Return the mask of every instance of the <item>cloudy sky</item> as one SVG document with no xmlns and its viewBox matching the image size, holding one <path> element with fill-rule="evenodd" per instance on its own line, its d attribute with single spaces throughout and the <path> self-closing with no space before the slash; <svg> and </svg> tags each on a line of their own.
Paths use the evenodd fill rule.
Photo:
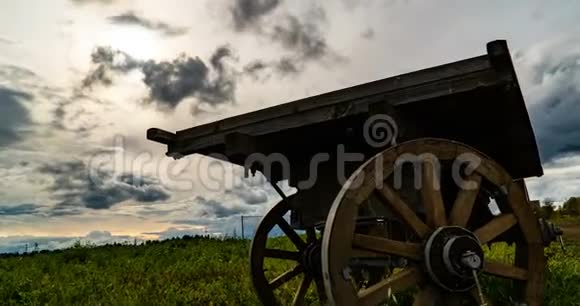
<svg viewBox="0 0 580 306">
<path fill-rule="evenodd" d="M 165 147 L 145 140 L 145 131 L 152 126 L 173 131 L 296 99 L 486 53 L 485 43 L 499 38 L 508 40 L 541 152 L 545 176 L 527 180 L 532 198 L 562 200 L 580 193 L 580 27 L 580 5 L 572 1 L 553 2 L 537 1 L 362 1 L 348 0 L 326 1 L 242 0 L 220 1 L 29 0 L 0 2 L 0 252 L 21 250 L 28 241 L 46 249 L 67 246 L 77 237 L 96 242 L 165 238 L 186 233 L 231 233 L 239 224 L 239 215 L 261 215 L 279 198 L 261 177 L 241 180 L 243 170 L 194 155 L 176 162 L 164 156 Z"/>
</svg>

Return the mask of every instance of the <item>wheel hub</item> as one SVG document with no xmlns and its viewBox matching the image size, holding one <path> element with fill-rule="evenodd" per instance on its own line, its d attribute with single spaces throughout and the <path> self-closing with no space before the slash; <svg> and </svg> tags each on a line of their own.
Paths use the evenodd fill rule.
<svg viewBox="0 0 580 306">
<path fill-rule="evenodd" d="M 302 263 L 305 268 L 306 272 L 309 273 L 315 277 L 321 279 L 322 275 L 322 271 L 321 252 L 322 251 L 320 242 L 316 241 L 308 244 L 303 253 L 302 259 Z"/>
<path fill-rule="evenodd" d="M 449 226 L 447 227 L 441 227 L 431 234 L 424 246 L 424 267 L 427 273 L 433 282 L 446 291 L 455 292 L 466 291 L 470 289 L 475 285 L 474 270 L 476 274 L 482 270 L 484 257 L 483 250 L 476 236 L 470 231 L 464 228 L 455 226 Z"/>
</svg>

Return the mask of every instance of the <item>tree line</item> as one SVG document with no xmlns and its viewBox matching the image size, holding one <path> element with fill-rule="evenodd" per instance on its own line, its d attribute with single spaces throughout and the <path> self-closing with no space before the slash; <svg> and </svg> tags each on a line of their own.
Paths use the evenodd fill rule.
<svg viewBox="0 0 580 306">
<path fill-rule="evenodd" d="M 580 197 L 571 197 L 567 200 L 559 207 L 555 205 L 555 201 L 551 199 L 545 199 L 542 204 L 540 208 L 540 214 L 542 218 L 549 219 L 565 217 L 576 217 L 580 216 Z"/>
</svg>

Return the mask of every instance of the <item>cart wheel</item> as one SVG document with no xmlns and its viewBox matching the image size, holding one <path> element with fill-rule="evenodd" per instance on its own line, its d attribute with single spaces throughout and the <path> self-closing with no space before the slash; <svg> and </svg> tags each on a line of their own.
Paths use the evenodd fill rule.
<svg viewBox="0 0 580 306">
<path fill-rule="evenodd" d="M 476 150 L 463 144 L 447 140 L 429 138 L 409 141 L 390 148 L 374 156 L 353 173 L 335 199 L 327 219 L 322 244 L 322 262 L 325 290 L 330 303 L 336 305 L 376 305 L 395 299 L 411 298 L 413 305 L 491 305 L 478 283 L 482 272 L 493 282 L 495 277 L 511 280 L 514 288 L 519 288 L 512 300 L 522 302 L 529 306 L 541 305 L 545 264 L 542 241 L 538 221 L 528 201 L 523 181 L 514 181 L 500 165 Z M 413 239 L 399 239 L 356 233 L 356 217 L 371 196 L 380 199 L 382 205 L 415 234 Z M 407 259 L 408 264 L 384 279 L 367 288 L 354 288 L 352 280 L 351 263 L 363 254 L 381 256 L 392 256 Z M 511 263 L 484 257 L 484 247 L 498 241 L 506 241 L 516 244 L 515 260 Z M 477 161 L 474 166 L 462 167 L 460 161 Z M 495 201 L 496 209 L 492 211 L 487 204 Z M 459 170 L 464 183 L 456 183 Z"/>
<path fill-rule="evenodd" d="M 262 219 L 253 238 L 250 251 L 250 266 L 253 285 L 260 301 L 265 305 L 280 305 L 281 302 L 277 296 L 288 294 L 288 290 L 293 290 L 292 305 L 306 305 L 305 298 L 310 286 L 314 284 L 318 294 L 318 299 L 322 305 L 325 300 L 325 294 L 321 271 L 321 240 L 317 238 L 315 227 L 306 229 L 306 241 L 296 232 L 284 218 L 290 209 L 289 202 L 283 200 L 274 206 Z M 279 244 L 277 248 L 268 245 L 269 234 L 276 225 L 281 229 L 289 240 L 293 250 L 284 249 Z M 267 260 L 278 261 L 274 266 L 289 266 L 288 270 L 273 276 L 270 270 L 273 266 L 268 266 Z M 295 288 L 287 288 L 293 284 Z M 295 281 L 300 278 L 300 282 Z"/>
</svg>

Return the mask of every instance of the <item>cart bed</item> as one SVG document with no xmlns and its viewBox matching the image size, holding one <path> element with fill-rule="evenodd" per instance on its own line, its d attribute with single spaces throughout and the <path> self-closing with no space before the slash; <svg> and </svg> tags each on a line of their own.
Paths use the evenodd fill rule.
<svg viewBox="0 0 580 306">
<path fill-rule="evenodd" d="M 167 145 L 167 155 L 176 158 L 196 153 L 207 155 L 215 152 L 233 158 L 229 161 L 240 164 L 242 158 L 254 152 L 268 153 L 277 152 L 289 157 L 291 162 L 302 162 L 316 152 L 325 152 L 343 142 L 356 144 L 363 136 L 351 137 L 353 129 L 358 132 L 367 118 L 375 113 L 387 113 L 394 116 L 404 139 L 419 137 L 439 137 L 463 142 L 476 148 L 500 162 L 514 178 L 541 176 L 543 172 L 534 135 L 506 42 L 500 40 L 487 43 L 487 54 L 472 58 L 306 98 L 171 133 L 154 127 L 147 131 L 147 138 Z M 367 154 L 375 154 L 370 150 L 362 150 Z M 361 148 L 358 144 L 351 147 Z"/>
</svg>

